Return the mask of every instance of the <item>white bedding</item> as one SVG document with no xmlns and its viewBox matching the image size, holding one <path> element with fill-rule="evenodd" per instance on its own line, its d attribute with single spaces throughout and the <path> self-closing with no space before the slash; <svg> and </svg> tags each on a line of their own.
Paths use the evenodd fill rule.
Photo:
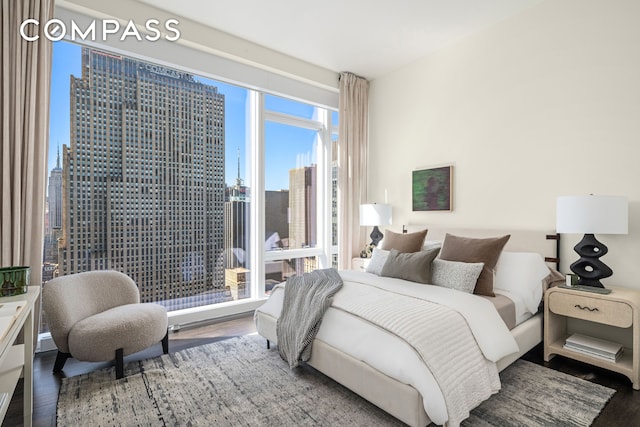
<svg viewBox="0 0 640 427">
<path fill-rule="evenodd" d="M 506 297 L 513 301 L 515 310 L 515 326 L 519 325 L 530 318 L 534 316 L 528 309 L 521 298 L 517 295 L 511 292 L 506 290 L 498 289 L 494 288 L 493 292 L 497 295 L 501 295 Z"/>
<path fill-rule="evenodd" d="M 327 310 L 316 338 L 368 364 L 383 373 L 417 389 L 424 398 L 425 411 L 435 424 L 444 424 L 448 417 L 444 398 L 435 379 L 413 348 L 396 336 L 364 320 L 332 307 Z M 489 361 L 495 362 L 505 356 L 518 351 L 518 346 L 491 302 L 471 294 L 466 294 L 450 289 L 413 283 L 397 279 L 383 278 L 372 274 L 354 271 L 340 271 L 343 281 L 357 285 L 364 282 L 382 289 L 393 290 L 402 294 L 426 299 L 455 309 L 466 319 L 482 352 Z M 277 318 L 281 312 L 284 290 L 279 287 L 259 310 Z M 338 292 L 335 299 L 349 296 Z M 366 292 L 367 287 L 362 287 L 361 292 Z M 349 286 L 353 298 L 353 287 Z"/>
</svg>

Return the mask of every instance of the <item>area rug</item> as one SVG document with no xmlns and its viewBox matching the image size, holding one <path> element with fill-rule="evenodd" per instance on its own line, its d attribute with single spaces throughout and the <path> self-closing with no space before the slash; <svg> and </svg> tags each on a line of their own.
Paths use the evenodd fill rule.
<svg viewBox="0 0 640 427">
<path fill-rule="evenodd" d="M 557 427 L 590 426 L 614 394 L 615 390 L 523 360 L 519 360 L 500 373 L 502 390 L 473 410 L 470 417 L 461 424 L 466 427 L 501 426 L 540 426 Z"/>
<path fill-rule="evenodd" d="M 113 368 L 63 379 L 58 399 L 57 426 L 117 425 L 165 426 L 398 426 L 402 423 L 330 379 L 307 366 L 291 371 L 275 350 L 267 350 L 264 339 L 256 335 L 247 335 L 184 350 L 171 354 L 125 365 L 125 378 L 116 381 Z M 615 391 L 595 384 L 524 361 L 518 361 L 501 373 L 503 390 L 475 409 L 463 426 L 589 426 Z"/>
</svg>

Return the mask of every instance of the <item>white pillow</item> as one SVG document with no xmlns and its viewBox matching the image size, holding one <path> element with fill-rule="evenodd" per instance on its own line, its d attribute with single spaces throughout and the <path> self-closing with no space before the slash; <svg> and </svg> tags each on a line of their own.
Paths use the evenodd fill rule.
<svg viewBox="0 0 640 427">
<path fill-rule="evenodd" d="M 432 284 L 438 286 L 446 287 L 468 293 L 473 293 L 477 280 L 484 266 L 484 263 L 469 263 L 444 260 L 437 258 L 432 262 Z"/>
<path fill-rule="evenodd" d="M 544 260 L 540 254 L 531 252 L 513 252 L 503 251 L 497 261 L 494 288 L 508 291 L 520 297 L 523 301 L 528 311 L 532 314 L 536 313 L 542 298 L 542 280 L 549 274 L 549 270 Z"/>
<path fill-rule="evenodd" d="M 421 250 L 423 250 L 424 251 L 442 247 L 442 242 L 437 240 L 425 240 L 423 243 Z"/>
<path fill-rule="evenodd" d="M 375 274 L 379 276 L 381 275 L 382 269 L 387 259 L 390 251 L 385 250 L 377 248 L 373 248 L 372 256 L 370 261 L 364 271 Z"/>
</svg>

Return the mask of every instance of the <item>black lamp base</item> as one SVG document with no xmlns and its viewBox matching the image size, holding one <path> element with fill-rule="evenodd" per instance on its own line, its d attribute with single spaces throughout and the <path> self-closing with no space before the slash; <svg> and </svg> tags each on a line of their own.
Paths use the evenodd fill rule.
<svg viewBox="0 0 640 427">
<path fill-rule="evenodd" d="M 585 234 L 583 238 L 573 249 L 581 256 L 578 260 L 570 265 L 570 269 L 579 277 L 578 285 L 597 287 L 604 288 L 603 284 L 599 280 L 605 278 L 612 276 L 613 272 L 606 264 L 598 259 L 603 256 L 608 252 L 608 248 L 602 243 L 597 240 L 593 234 Z"/>
<path fill-rule="evenodd" d="M 372 238 L 372 243 L 370 243 L 374 246 L 377 246 L 380 241 L 383 237 L 383 233 L 379 230 L 378 226 L 374 226 L 374 227 L 370 235 L 371 240 Z"/>
</svg>

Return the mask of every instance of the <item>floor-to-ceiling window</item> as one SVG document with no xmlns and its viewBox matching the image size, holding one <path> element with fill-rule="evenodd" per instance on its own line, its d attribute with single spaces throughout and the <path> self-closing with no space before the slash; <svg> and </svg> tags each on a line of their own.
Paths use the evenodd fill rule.
<svg viewBox="0 0 640 427">
<path fill-rule="evenodd" d="M 270 95 L 266 95 L 264 103 L 265 109 L 264 139 L 265 143 L 265 238 L 265 291 L 268 292 L 274 284 L 285 280 L 290 276 L 314 270 L 323 264 L 320 231 L 323 219 L 318 217 L 323 211 L 318 207 L 322 200 L 322 170 L 319 164 L 327 126 L 325 113 L 312 106 Z"/>
<path fill-rule="evenodd" d="M 63 41 L 55 42 L 52 82 L 49 175 L 43 269 L 44 284 L 53 277 L 91 270 L 113 269 L 125 272 L 137 282 L 143 302 L 156 302 L 173 311 L 263 297 L 274 283 L 297 273 L 330 266 L 337 247 L 335 232 L 334 144 L 336 140 L 337 113 L 328 109 L 212 79 L 216 70 L 204 70 L 202 75 L 116 53 Z M 251 281 L 252 268 L 265 268 L 258 284 Z M 264 251 L 251 250 L 257 243 L 264 244 Z M 252 184 L 264 189 L 257 198 Z M 259 127 L 264 132 L 250 132 L 251 127 Z M 261 103 L 249 102 L 257 96 Z"/>
</svg>

